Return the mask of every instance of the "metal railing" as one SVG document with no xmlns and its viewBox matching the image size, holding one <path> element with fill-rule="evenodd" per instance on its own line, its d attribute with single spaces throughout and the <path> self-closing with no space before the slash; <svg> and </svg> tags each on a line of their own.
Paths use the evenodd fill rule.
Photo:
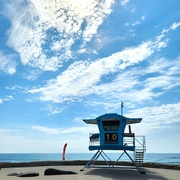
<svg viewBox="0 0 180 180">
<path fill-rule="evenodd" d="M 136 152 L 138 150 L 140 150 L 144 152 L 146 151 L 146 145 L 145 136 L 143 135 L 137 135 L 135 138 L 135 145 L 136 143 L 135 148 Z"/>
<path fill-rule="evenodd" d="M 123 133 L 123 145 L 130 146 L 135 146 L 135 134 L 133 133 Z"/>
<path fill-rule="evenodd" d="M 89 146 L 96 146 L 100 145 L 100 134 L 98 133 L 91 133 L 89 134 L 89 138 L 90 142 L 89 140 Z"/>
<path fill-rule="evenodd" d="M 146 147 L 145 136 L 143 135 L 138 135 L 132 134 L 124 133 L 123 136 L 123 145 L 130 146 L 135 146 L 135 151 L 141 151 L 145 152 L 146 151 Z M 100 147 L 100 134 L 98 133 L 90 133 L 89 136 L 89 146 L 97 146 L 99 145 Z"/>
</svg>

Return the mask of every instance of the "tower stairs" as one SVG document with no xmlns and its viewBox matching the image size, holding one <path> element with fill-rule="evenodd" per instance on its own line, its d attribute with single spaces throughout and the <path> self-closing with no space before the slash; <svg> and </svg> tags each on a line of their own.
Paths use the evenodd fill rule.
<svg viewBox="0 0 180 180">
<path fill-rule="evenodd" d="M 138 164 L 142 164 L 144 159 L 144 151 L 140 150 L 142 151 L 138 150 L 136 150 L 135 153 L 135 162 Z"/>
<path fill-rule="evenodd" d="M 134 161 L 138 164 L 140 165 L 143 164 L 144 158 L 144 154 L 146 150 L 146 147 L 145 136 L 136 136 L 135 140 L 136 142 L 136 147 L 134 153 Z"/>
</svg>

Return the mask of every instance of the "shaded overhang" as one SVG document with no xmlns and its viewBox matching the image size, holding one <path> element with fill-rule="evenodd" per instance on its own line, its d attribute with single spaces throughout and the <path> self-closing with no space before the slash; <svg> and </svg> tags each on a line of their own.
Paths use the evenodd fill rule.
<svg viewBox="0 0 180 180">
<path fill-rule="evenodd" d="M 131 124 L 140 123 L 142 120 L 142 118 L 127 118 L 126 123 L 127 124 Z"/>
<path fill-rule="evenodd" d="M 95 119 L 84 119 L 83 121 L 88 124 L 97 124 L 97 120 Z"/>
</svg>

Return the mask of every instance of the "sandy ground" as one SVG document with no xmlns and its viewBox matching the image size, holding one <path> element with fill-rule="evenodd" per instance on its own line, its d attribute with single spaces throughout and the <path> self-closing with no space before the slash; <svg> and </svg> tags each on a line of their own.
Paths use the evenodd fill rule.
<svg viewBox="0 0 180 180">
<path fill-rule="evenodd" d="M 136 169 L 128 168 L 129 167 L 123 168 L 96 168 L 84 169 L 84 171 L 79 171 L 84 167 L 82 166 L 49 166 L 47 167 L 43 166 L 39 167 L 8 168 L 2 168 L 0 171 L 0 180 L 16 180 L 23 179 L 44 180 L 71 180 L 69 179 L 76 180 L 99 180 L 103 179 L 114 180 L 140 180 L 138 179 L 145 180 L 180 180 L 180 170 L 161 169 L 157 168 L 143 168 L 143 170 L 147 173 L 145 174 L 140 174 Z M 60 175 L 48 176 L 44 176 L 44 170 L 48 168 L 54 168 L 62 170 L 67 170 L 72 171 L 77 173 L 79 174 L 67 175 Z M 14 173 L 14 172 L 18 173 L 33 172 L 38 172 L 40 176 L 34 177 L 26 177 L 6 176 L 10 173 Z"/>
</svg>

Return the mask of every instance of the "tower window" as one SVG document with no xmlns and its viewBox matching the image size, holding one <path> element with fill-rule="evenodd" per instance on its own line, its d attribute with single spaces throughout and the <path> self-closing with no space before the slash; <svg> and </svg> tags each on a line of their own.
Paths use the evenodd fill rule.
<svg viewBox="0 0 180 180">
<path fill-rule="evenodd" d="M 103 120 L 102 122 L 104 130 L 107 131 L 117 131 L 119 129 L 120 121 L 118 120 Z"/>
</svg>

